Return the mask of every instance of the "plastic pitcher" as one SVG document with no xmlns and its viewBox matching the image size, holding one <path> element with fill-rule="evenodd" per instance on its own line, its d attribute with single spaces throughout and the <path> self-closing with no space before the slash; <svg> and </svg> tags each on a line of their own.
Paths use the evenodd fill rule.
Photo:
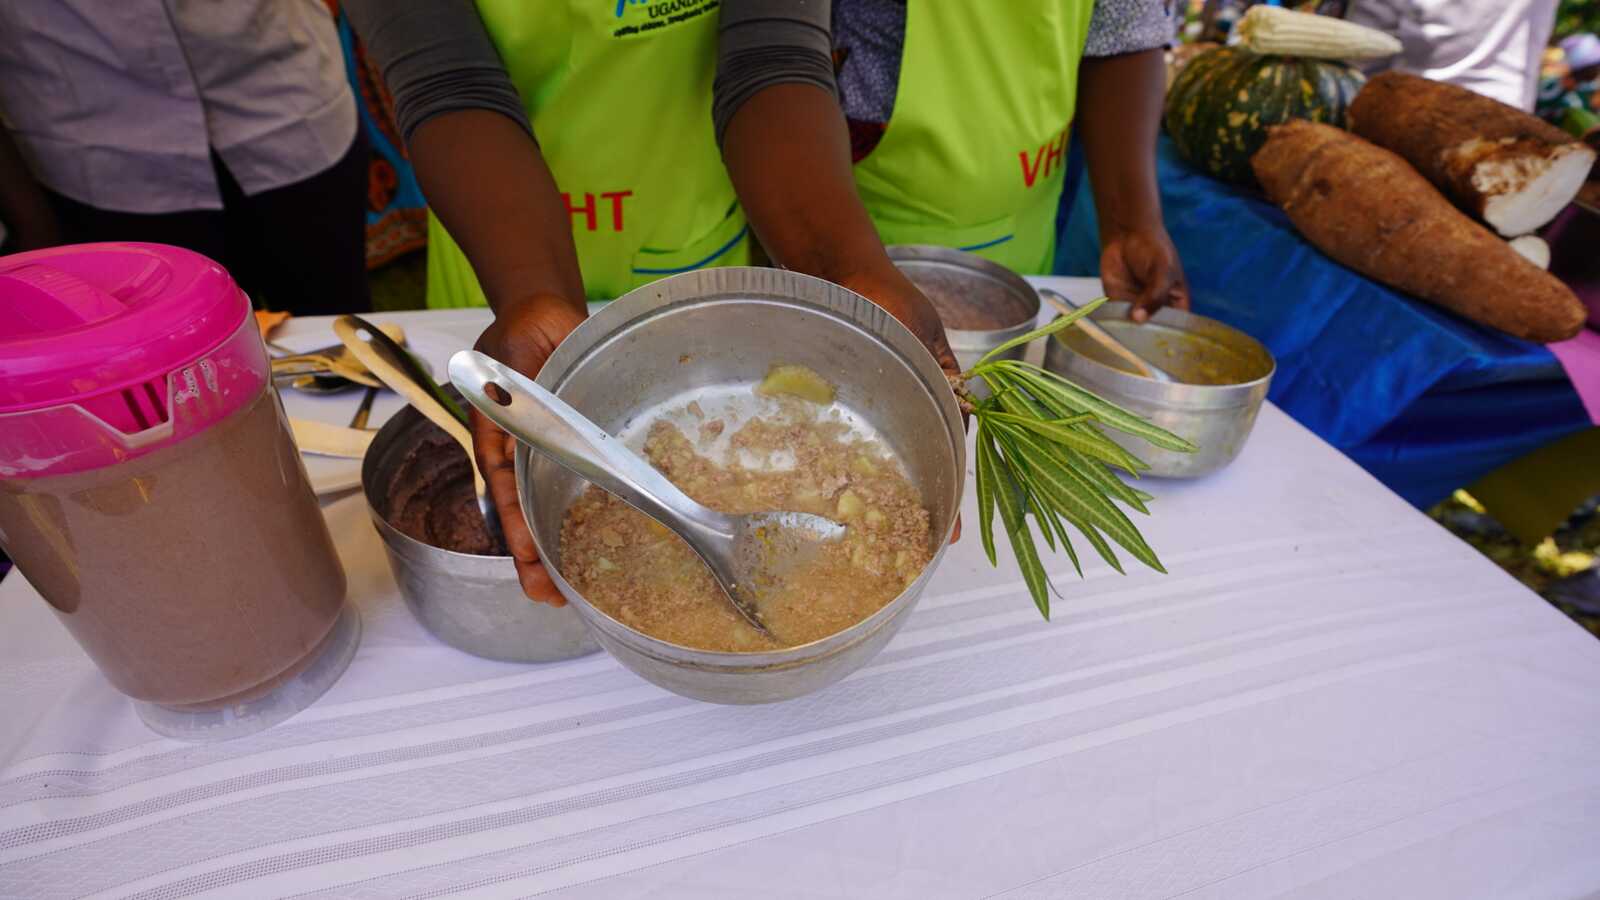
<svg viewBox="0 0 1600 900">
<path fill-rule="evenodd" d="M 309 705 L 341 675 L 359 642 L 359 618 L 345 603 L 346 579 L 271 382 L 269 361 L 245 296 L 221 266 L 195 253 L 159 244 L 84 244 L 0 258 L 0 544 L 112 684 L 135 701 L 142 719 L 159 733 L 192 740 L 222 739 L 261 730 Z"/>
</svg>

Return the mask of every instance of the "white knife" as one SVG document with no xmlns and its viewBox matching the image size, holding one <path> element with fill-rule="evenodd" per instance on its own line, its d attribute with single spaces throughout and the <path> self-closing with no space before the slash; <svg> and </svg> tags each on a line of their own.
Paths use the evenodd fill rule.
<svg viewBox="0 0 1600 900">
<path fill-rule="evenodd" d="M 301 452 L 319 455 L 353 459 L 362 459 L 375 436 L 375 431 L 347 428 L 319 421 L 290 417 L 290 423 L 295 441 Z"/>
</svg>

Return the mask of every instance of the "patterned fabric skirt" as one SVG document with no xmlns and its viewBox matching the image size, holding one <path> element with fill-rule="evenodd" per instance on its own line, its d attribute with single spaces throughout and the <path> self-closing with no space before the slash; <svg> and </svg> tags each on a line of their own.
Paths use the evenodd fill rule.
<svg viewBox="0 0 1600 900">
<path fill-rule="evenodd" d="M 371 150 L 366 218 L 366 262 L 369 270 L 381 267 L 399 257 L 425 247 L 427 242 L 426 204 L 396 127 L 392 101 L 374 64 L 370 61 L 344 13 L 337 9 L 337 0 L 329 0 L 337 19 L 338 30 L 345 58 L 346 72 L 356 99 L 361 127 L 367 136 Z"/>
</svg>

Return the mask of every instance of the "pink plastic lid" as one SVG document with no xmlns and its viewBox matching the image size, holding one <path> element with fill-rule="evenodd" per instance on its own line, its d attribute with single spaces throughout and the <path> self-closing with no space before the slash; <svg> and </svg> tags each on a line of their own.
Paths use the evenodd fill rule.
<svg viewBox="0 0 1600 900">
<path fill-rule="evenodd" d="M 0 257 L 0 423 L 0 476 L 55 474 L 114 464 L 181 440 L 223 420 L 260 394 L 270 376 L 265 352 L 250 315 L 250 302 L 223 268 L 200 254 L 167 245 L 101 242 Z"/>
<path fill-rule="evenodd" d="M 119 391 L 165 375 L 198 358 L 231 336 L 251 306 L 223 267 L 195 252 L 164 245 L 123 243 L 77 245 L 0 257 L 0 368 L 7 374 L 0 382 L 0 413 L 48 407 L 105 391 Z"/>
</svg>

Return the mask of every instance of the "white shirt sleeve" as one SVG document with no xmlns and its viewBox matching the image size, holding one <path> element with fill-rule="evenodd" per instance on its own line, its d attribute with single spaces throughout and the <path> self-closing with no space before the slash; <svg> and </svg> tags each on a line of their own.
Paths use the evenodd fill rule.
<svg viewBox="0 0 1600 900">
<path fill-rule="evenodd" d="M 1530 112 L 1536 100 L 1540 63 L 1553 28 L 1558 0 L 1356 0 L 1347 19 L 1393 35 L 1404 45 L 1401 55 L 1374 63 L 1370 68 L 1403 70 L 1464 87 Z"/>
</svg>

